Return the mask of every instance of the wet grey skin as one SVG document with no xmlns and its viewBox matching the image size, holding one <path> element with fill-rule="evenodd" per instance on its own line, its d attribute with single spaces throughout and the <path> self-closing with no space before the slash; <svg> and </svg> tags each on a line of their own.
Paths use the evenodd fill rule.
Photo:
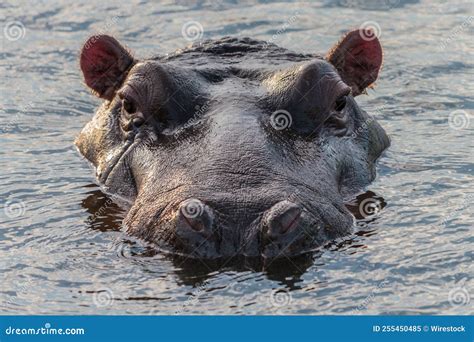
<svg viewBox="0 0 474 342">
<path fill-rule="evenodd" d="M 325 57 L 314 54 L 294 53 L 276 45 L 248 38 L 226 38 L 201 42 L 171 54 L 145 59 L 137 59 L 113 37 L 102 35 L 90 37 L 81 51 L 80 64 L 86 85 L 104 101 L 74 142 L 82 155 L 95 166 L 98 181 L 107 192 L 128 199 L 132 204 L 123 222 L 128 233 L 155 244 L 165 251 L 188 257 L 212 259 L 240 256 L 264 258 L 294 257 L 314 250 L 331 240 L 352 233 L 355 219 L 343 203 L 356 195 L 375 178 L 375 161 L 389 145 L 389 138 L 375 119 L 360 108 L 354 98 L 363 93 L 377 78 L 382 62 L 382 50 L 379 40 L 369 32 L 355 30 L 345 35 Z"/>
</svg>

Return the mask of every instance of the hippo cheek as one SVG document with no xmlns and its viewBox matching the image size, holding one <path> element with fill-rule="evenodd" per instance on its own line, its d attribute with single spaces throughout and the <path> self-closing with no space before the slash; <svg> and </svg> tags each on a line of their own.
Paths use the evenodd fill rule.
<svg viewBox="0 0 474 342">
<path fill-rule="evenodd" d="M 140 142 L 140 135 L 133 132 L 124 135 L 120 129 L 118 120 L 113 113 L 109 113 L 102 109 L 96 115 L 91 122 L 87 124 L 75 140 L 75 144 L 80 152 L 95 168 L 97 181 L 110 193 L 129 199 L 135 198 L 137 194 L 133 174 L 130 166 L 130 162 L 135 148 Z"/>
</svg>

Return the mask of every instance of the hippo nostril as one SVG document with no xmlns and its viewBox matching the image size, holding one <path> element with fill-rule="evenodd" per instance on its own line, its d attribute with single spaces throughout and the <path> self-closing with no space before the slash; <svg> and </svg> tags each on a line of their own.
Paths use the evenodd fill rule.
<svg viewBox="0 0 474 342">
<path fill-rule="evenodd" d="M 285 200 L 274 205 L 267 213 L 264 219 L 264 223 L 267 227 L 267 232 L 270 237 L 275 237 L 284 234 L 288 232 L 298 225 L 302 211 L 301 207 L 294 203 Z"/>
<path fill-rule="evenodd" d="M 179 210 L 178 219 L 178 226 L 183 228 L 187 227 L 208 237 L 212 232 L 213 218 L 213 213 L 211 209 L 201 201 L 197 199 L 189 199 L 181 203 Z"/>
</svg>

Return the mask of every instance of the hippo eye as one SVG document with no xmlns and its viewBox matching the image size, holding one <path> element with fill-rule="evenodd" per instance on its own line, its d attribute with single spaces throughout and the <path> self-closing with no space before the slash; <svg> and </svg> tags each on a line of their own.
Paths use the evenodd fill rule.
<svg viewBox="0 0 474 342">
<path fill-rule="evenodd" d="M 335 110 L 337 111 L 341 111 L 345 108 L 347 100 L 347 96 L 345 95 L 343 95 L 336 100 L 335 105 Z"/>
<path fill-rule="evenodd" d="M 134 102 L 129 99 L 125 98 L 123 98 L 122 101 L 122 106 L 125 111 L 130 114 L 132 114 L 136 112 L 137 108 Z"/>
</svg>

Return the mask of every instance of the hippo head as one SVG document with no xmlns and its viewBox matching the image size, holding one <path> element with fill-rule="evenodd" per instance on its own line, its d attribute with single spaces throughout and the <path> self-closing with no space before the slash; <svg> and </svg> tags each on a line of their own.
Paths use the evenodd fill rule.
<svg viewBox="0 0 474 342">
<path fill-rule="evenodd" d="M 359 107 L 354 97 L 364 92 L 376 79 L 382 63 L 382 50 L 378 40 L 370 31 L 348 33 L 326 56 L 295 53 L 266 42 L 245 38 L 227 38 L 199 43 L 171 54 L 138 60 L 114 38 L 104 35 L 93 36 L 85 43 L 80 56 L 80 65 L 87 86 L 104 101 L 76 139 L 78 150 L 95 166 L 97 179 L 106 191 L 127 199 L 132 203 L 123 221 L 128 233 L 153 243 L 170 252 L 196 258 L 215 258 L 241 256 L 270 258 L 294 256 L 313 250 L 329 240 L 351 233 L 355 220 L 343 203 L 375 179 L 375 161 L 389 144 L 388 137 L 376 121 Z"/>
</svg>

